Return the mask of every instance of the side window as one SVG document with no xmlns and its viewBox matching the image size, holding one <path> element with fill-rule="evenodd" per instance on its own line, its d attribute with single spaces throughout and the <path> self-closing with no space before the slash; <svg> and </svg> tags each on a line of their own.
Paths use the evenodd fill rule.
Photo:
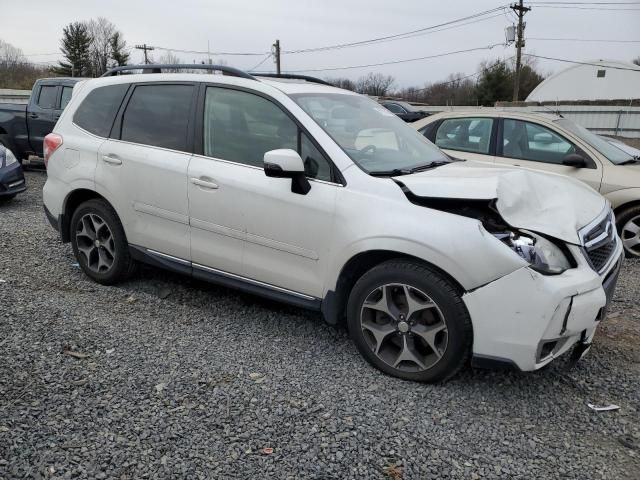
<svg viewBox="0 0 640 480">
<path fill-rule="evenodd" d="M 129 84 L 119 84 L 96 88 L 91 91 L 76 110 L 73 119 L 74 123 L 84 129 L 96 135 L 103 137 L 108 137 L 116 114 L 128 89 Z"/>
<path fill-rule="evenodd" d="M 142 85 L 136 86 L 123 114 L 121 130 L 121 140 L 148 145 L 183 151 L 187 151 L 187 129 L 189 121 L 189 115 L 194 87 L 190 85 L 179 85 L 157 84 L 155 85 Z"/>
<path fill-rule="evenodd" d="M 384 105 L 387 109 L 393 113 L 398 114 L 402 114 L 407 112 L 400 106 L 396 104 L 387 104 L 385 105 Z"/>
<path fill-rule="evenodd" d="M 306 176 L 326 180 L 331 180 L 329 163 L 308 138 L 300 132 L 295 122 L 274 103 L 258 95 L 231 89 L 208 87 L 206 93 L 204 115 L 203 153 L 207 156 L 254 166 L 262 167 L 264 155 L 267 151 L 284 148 L 298 151 L 305 162 Z"/>
<path fill-rule="evenodd" d="M 60 105 L 60 109 L 63 110 L 65 109 L 70 100 L 72 95 L 73 87 L 71 86 L 63 86 L 62 89 L 61 100 Z"/>
<path fill-rule="evenodd" d="M 439 126 L 436 132 L 435 139 L 435 143 L 439 148 L 470 152 L 482 154 L 488 154 L 490 149 L 490 143 L 493 124 L 494 119 L 488 118 L 466 118 L 448 119 L 444 120 Z"/>
<path fill-rule="evenodd" d="M 55 106 L 56 100 L 57 86 L 53 85 L 43 85 L 40 89 L 37 104 L 40 107 L 44 109 L 53 109 Z"/>
<path fill-rule="evenodd" d="M 562 164 L 564 157 L 568 154 L 577 152 L 575 146 L 553 131 L 540 125 L 523 121 L 510 119 L 504 119 L 503 148 L 503 157 L 512 158 L 547 163 Z"/>
</svg>

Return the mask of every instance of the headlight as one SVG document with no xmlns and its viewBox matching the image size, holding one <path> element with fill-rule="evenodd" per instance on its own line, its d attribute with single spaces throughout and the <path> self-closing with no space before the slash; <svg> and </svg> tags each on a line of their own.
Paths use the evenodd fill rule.
<svg viewBox="0 0 640 480">
<path fill-rule="evenodd" d="M 511 248 L 517 254 L 530 264 L 531 268 L 544 274 L 549 274 L 553 275 L 562 273 L 568 269 L 572 268 L 570 261 L 560 247 L 543 237 L 529 232 L 525 234 L 518 232 L 509 232 L 502 234 L 496 234 L 496 236 Z"/>
<path fill-rule="evenodd" d="M 12 164 L 17 162 L 17 158 L 14 155 L 9 149 L 5 149 L 5 166 L 8 166 Z"/>
</svg>

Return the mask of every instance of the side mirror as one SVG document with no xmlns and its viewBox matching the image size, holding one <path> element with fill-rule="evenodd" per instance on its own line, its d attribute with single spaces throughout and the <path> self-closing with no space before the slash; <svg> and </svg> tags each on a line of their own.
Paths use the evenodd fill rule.
<svg viewBox="0 0 640 480">
<path fill-rule="evenodd" d="M 587 167 L 587 163 L 585 159 L 580 155 L 576 153 L 570 153 L 565 156 L 562 163 L 563 165 L 572 167 L 577 168 L 583 168 Z"/>
<path fill-rule="evenodd" d="M 310 191 L 311 186 L 305 175 L 305 169 L 303 161 L 299 154 L 295 151 L 290 149 L 279 149 L 269 151 L 264 154 L 264 171 L 266 176 L 276 178 L 291 178 L 291 191 L 294 193 L 305 195 Z"/>
</svg>

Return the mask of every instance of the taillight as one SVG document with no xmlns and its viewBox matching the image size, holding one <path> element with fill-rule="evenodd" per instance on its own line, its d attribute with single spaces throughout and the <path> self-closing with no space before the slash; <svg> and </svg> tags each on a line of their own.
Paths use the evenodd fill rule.
<svg viewBox="0 0 640 480">
<path fill-rule="evenodd" d="M 60 134 L 50 133 L 44 137 L 44 143 L 43 147 L 45 167 L 48 167 L 48 162 L 50 157 L 63 143 L 63 138 Z"/>
</svg>

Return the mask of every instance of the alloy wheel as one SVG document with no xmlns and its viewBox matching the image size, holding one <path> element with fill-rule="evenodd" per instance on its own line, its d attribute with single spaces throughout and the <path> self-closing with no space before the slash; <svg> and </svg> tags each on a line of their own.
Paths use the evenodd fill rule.
<svg viewBox="0 0 640 480">
<path fill-rule="evenodd" d="M 622 242 L 626 250 L 635 256 L 640 256 L 640 215 L 638 215 L 629 219 L 622 228 L 621 233 Z"/>
<path fill-rule="evenodd" d="M 104 273 L 110 270 L 114 263 L 116 255 L 114 237 L 107 223 L 98 215 L 94 213 L 88 213 L 81 217 L 76 227 L 76 240 L 78 251 L 84 256 L 88 268 L 92 271 L 98 273 Z"/>
<path fill-rule="evenodd" d="M 395 369 L 410 372 L 420 372 L 430 369 L 439 362 L 446 350 L 448 342 L 448 328 L 442 311 L 431 298 L 419 289 L 405 284 L 395 283 L 380 286 L 367 295 L 360 312 L 360 325 L 367 344 L 378 358 Z"/>
</svg>

